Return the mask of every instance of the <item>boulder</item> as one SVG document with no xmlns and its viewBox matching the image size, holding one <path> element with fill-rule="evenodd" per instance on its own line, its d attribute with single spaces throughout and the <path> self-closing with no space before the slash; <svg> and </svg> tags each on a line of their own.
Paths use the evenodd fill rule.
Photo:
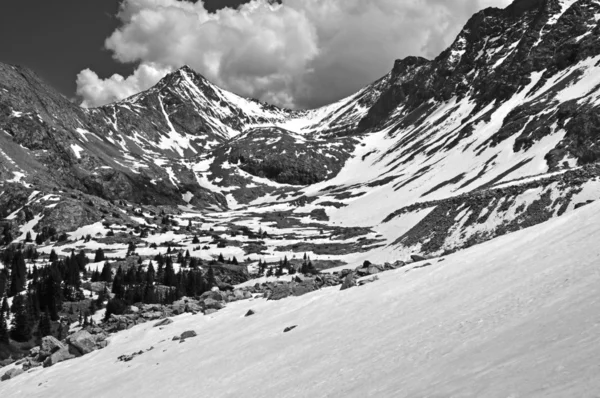
<svg viewBox="0 0 600 398">
<path fill-rule="evenodd" d="M 191 330 L 187 331 L 186 331 L 181 334 L 180 337 L 182 340 L 185 339 L 195 337 L 197 336 L 197 333 L 195 331 Z"/>
<path fill-rule="evenodd" d="M 31 358 L 27 358 L 27 360 L 23 364 L 22 369 L 25 371 L 29 370 L 29 369 L 41 366 L 42 364 L 36 360 L 35 360 Z"/>
<path fill-rule="evenodd" d="M 253 294 L 247 291 L 244 291 L 243 293 L 244 299 L 249 299 L 253 297 L 252 295 Z"/>
<path fill-rule="evenodd" d="M 290 284 L 288 283 L 284 283 L 286 284 L 279 284 L 274 287 L 269 297 L 267 298 L 270 300 L 278 300 L 291 296 L 293 293 L 293 291 Z"/>
<path fill-rule="evenodd" d="M 185 301 L 183 300 L 178 300 L 180 301 L 173 302 L 172 307 L 171 305 L 172 310 L 175 315 L 179 315 L 185 313 L 186 305 Z"/>
<path fill-rule="evenodd" d="M 211 298 L 207 298 L 209 299 L 206 299 L 202 302 L 205 309 L 213 309 L 218 310 L 223 308 L 224 306 L 224 304 Z"/>
<path fill-rule="evenodd" d="M 217 312 L 217 309 L 211 308 L 206 308 L 208 309 L 204 310 L 204 315 L 209 315 Z"/>
<path fill-rule="evenodd" d="M 202 294 L 200 297 L 200 301 L 202 301 L 209 298 L 214 300 L 217 301 L 224 301 L 223 295 L 219 290 L 213 291 L 215 290 L 211 290 Z"/>
<path fill-rule="evenodd" d="M 255 314 L 255 313 L 251 308 L 245 315 L 245 317 L 247 317 Z"/>
<path fill-rule="evenodd" d="M 345 277 L 340 290 L 345 290 L 355 286 L 356 285 L 353 273 L 349 273 Z"/>
<path fill-rule="evenodd" d="M 15 377 L 25 372 L 20 368 L 13 368 L 4 373 L 0 379 L 0 381 L 5 381 Z"/>
<path fill-rule="evenodd" d="M 373 275 L 379 273 L 383 271 L 382 267 L 378 265 L 370 265 L 367 269 L 367 274 L 369 275 Z"/>
<path fill-rule="evenodd" d="M 298 325 L 295 325 L 287 327 L 284 329 L 284 333 L 286 333 L 296 328 L 297 326 Z"/>
<path fill-rule="evenodd" d="M 39 355 L 40 351 L 40 347 L 38 346 L 31 348 L 29 352 L 29 356 L 32 357 L 37 357 Z"/>
<path fill-rule="evenodd" d="M 45 359 L 54 353 L 62 349 L 66 349 L 67 347 L 66 345 L 54 337 L 52 336 L 44 336 L 42 340 L 39 351 L 39 360 L 43 361 Z"/>
<path fill-rule="evenodd" d="M 240 300 L 244 299 L 244 292 L 242 290 L 238 289 L 237 289 L 233 291 L 233 296 L 236 300 Z"/>
<path fill-rule="evenodd" d="M 303 282 L 296 285 L 292 287 L 293 295 L 296 296 L 301 296 L 303 295 L 311 292 L 317 290 L 317 287 L 314 282 L 315 281 L 307 280 Z"/>
<path fill-rule="evenodd" d="M 412 256 L 411 254 L 411 259 L 415 262 L 424 261 L 429 259 L 428 257 L 421 255 L 413 254 Z"/>
<path fill-rule="evenodd" d="M 143 312 L 141 315 L 141 317 L 148 320 L 152 320 L 161 318 L 163 315 L 163 313 L 159 311 L 151 311 L 147 312 Z"/>
<path fill-rule="evenodd" d="M 197 302 L 193 301 L 194 302 L 188 302 L 186 305 L 186 312 L 195 314 L 201 312 L 202 308 Z"/>
<path fill-rule="evenodd" d="M 69 352 L 69 350 L 67 347 L 63 347 L 46 358 L 43 362 L 43 367 L 49 367 L 54 365 L 57 363 L 74 358 L 76 356 Z"/>
<path fill-rule="evenodd" d="M 80 330 L 67 338 L 68 344 L 78 350 L 81 355 L 87 354 L 97 349 L 96 344 L 96 337 L 92 335 L 86 330 Z"/>
</svg>

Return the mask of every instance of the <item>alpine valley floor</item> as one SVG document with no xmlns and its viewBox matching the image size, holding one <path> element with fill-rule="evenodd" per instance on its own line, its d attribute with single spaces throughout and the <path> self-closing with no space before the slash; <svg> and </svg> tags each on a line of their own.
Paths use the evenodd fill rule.
<svg viewBox="0 0 600 398">
<path fill-rule="evenodd" d="M 37 368 L 0 385 L 1 397 L 183 397 L 369 397 L 590 397 L 600 389 L 598 374 L 600 347 L 600 272 L 598 265 L 600 258 L 600 203 L 594 203 L 547 222 L 435 260 L 428 267 L 418 268 L 421 263 L 381 274 L 379 282 L 342 291 L 332 288 L 277 302 L 256 299 L 237 302 L 210 316 L 183 315 L 173 318 L 175 322 L 160 329 L 146 323 L 111 336 L 109 347 L 49 368 Z M 186 330 L 195 330 L 199 335 L 182 343 L 170 339 Z M 145 352 L 127 363 L 116 360 L 119 356 L 140 351 Z M 253 316 L 243 317 L 250 308 L 256 312 Z M 286 334 L 283 328 L 298 325 Z"/>
</svg>

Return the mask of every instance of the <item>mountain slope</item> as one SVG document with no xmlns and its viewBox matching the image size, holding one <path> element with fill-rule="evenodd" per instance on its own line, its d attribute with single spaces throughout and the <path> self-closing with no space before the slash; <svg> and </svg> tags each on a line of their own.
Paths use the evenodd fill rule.
<svg viewBox="0 0 600 398">
<path fill-rule="evenodd" d="M 600 253 L 598 244 L 600 205 L 594 204 L 556 220 L 458 253 L 424 268 L 401 269 L 382 274 L 378 282 L 344 291 L 330 288 L 282 301 L 252 300 L 229 304 L 224 310 L 210 316 L 188 315 L 174 317 L 174 323 L 158 329 L 149 322 L 114 335 L 107 348 L 45 369 L 35 369 L 0 385 L 1 396 L 91 397 L 126 396 L 203 395 L 221 397 L 247 395 L 255 397 L 374 396 L 471 396 L 504 397 L 508 395 L 535 397 L 585 396 L 599 387 L 594 367 L 600 349 L 596 318 L 599 308 L 595 262 Z M 199 335 L 182 343 L 170 339 L 186 330 L 195 330 Z M 129 362 L 117 361 L 119 356 L 140 351 L 144 352 Z M 247 318 L 242 316 L 251 308 L 257 313 Z M 298 325 L 291 332 L 283 333 L 284 327 Z"/>
<path fill-rule="evenodd" d="M 565 214 L 600 197 L 598 182 L 598 119 L 600 4 L 597 0 L 518 0 L 505 9 L 485 9 L 472 17 L 450 47 L 433 60 L 411 57 L 397 61 L 390 73 L 350 97 L 320 109 L 304 111 L 285 110 L 225 92 L 186 66 L 167 76 L 153 88 L 113 105 L 87 110 L 75 106 L 47 87 L 29 71 L 3 65 L 0 91 L 2 142 L 2 177 L 5 195 L 0 197 L 0 208 L 15 236 L 33 218 L 70 220 L 59 225 L 58 232 L 65 232 L 124 213 L 120 223 L 136 224 L 131 209 L 143 204 L 151 212 L 207 211 L 226 226 L 252 219 L 256 229 L 270 227 L 285 235 L 285 225 L 294 225 L 294 233 L 318 222 L 321 235 L 340 227 L 365 232 L 352 239 L 377 243 L 340 251 L 315 238 L 319 243 L 265 241 L 270 256 L 276 258 L 301 252 L 347 262 L 375 259 L 386 261 L 417 252 L 432 254 L 448 253 Z M 51 207 L 31 198 L 34 192 L 57 195 L 62 206 Z M 74 202 L 87 216 L 80 221 L 64 212 Z M 46 226 L 43 220 L 33 231 Z"/>
</svg>

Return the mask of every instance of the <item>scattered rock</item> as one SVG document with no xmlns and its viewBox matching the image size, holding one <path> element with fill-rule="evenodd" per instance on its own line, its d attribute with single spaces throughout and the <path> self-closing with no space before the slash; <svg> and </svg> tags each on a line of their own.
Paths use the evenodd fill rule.
<svg viewBox="0 0 600 398">
<path fill-rule="evenodd" d="M 284 329 L 284 333 L 286 333 L 296 328 L 297 326 L 298 325 L 295 325 L 287 327 Z"/>
<path fill-rule="evenodd" d="M 157 327 L 169 325 L 170 324 L 174 322 L 169 318 L 166 318 L 162 320 L 156 323 L 155 323 L 153 327 Z"/>
<path fill-rule="evenodd" d="M 251 308 L 245 315 L 245 317 L 247 317 L 255 314 L 255 313 Z"/>
<path fill-rule="evenodd" d="M 197 336 L 196 332 L 192 330 L 188 331 L 183 332 L 180 337 L 182 339 L 185 339 L 195 337 Z"/>
</svg>

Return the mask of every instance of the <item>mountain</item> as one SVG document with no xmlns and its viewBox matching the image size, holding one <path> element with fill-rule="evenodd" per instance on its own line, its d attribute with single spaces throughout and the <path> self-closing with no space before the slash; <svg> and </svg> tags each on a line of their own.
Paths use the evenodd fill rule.
<svg viewBox="0 0 600 398">
<path fill-rule="evenodd" d="M 415 250 L 435 224 L 435 235 L 425 247 L 428 253 L 456 248 L 446 240 L 456 226 L 461 246 L 540 222 L 593 198 L 581 192 L 594 189 L 599 121 L 596 113 L 599 82 L 597 64 L 600 54 L 597 37 L 600 6 L 596 1 L 519 1 L 504 9 L 488 8 L 472 16 L 452 45 L 433 60 L 411 57 L 397 61 L 390 73 L 354 95 L 326 107 L 305 111 L 292 111 L 238 96 L 218 88 L 187 66 L 163 78 L 155 87 L 122 101 L 95 109 L 81 109 L 54 91 L 29 70 L 4 64 L 0 69 L 0 99 L 3 158 L 1 174 L 4 183 L 14 182 L 39 191 L 64 190 L 66 196 L 96 200 L 95 209 L 79 208 L 86 222 L 97 221 L 114 212 L 114 200 L 154 206 L 192 205 L 199 209 L 223 209 L 284 202 L 295 208 L 321 209 L 339 224 L 389 230 L 389 223 L 407 225 L 401 215 L 434 210 L 405 234 L 384 235 L 388 242 Z M 26 206 L 26 193 L 3 201 L 4 217 Z M 440 226 L 437 219 L 445 215 L 469 217 L 466 223 Z M 522 195 L 533 186 L 540 191 L 532 203 Z M 69 231 L 86 224 L 78 222 L 61 225 L 58 231 Z M 494 222 L 482 214 L 496 211 Z"/>
<path fill-rule="evenodd" d="M 434 306 L 452 293 L 441 287 L 465 261 L 471 284 L 456 285 L 463 297 L 456 307 L 484 295 L 478 286 L 504 291 L 516 281 L 505 272 L 493 281 L 483 273 L 506 266 L 551 300 L 568 300 L 570 309 L 578 300 L 570 293 L 551 295 L 565 269 L 556 266 L 541 288 L 527 270 L 544 276 L 544 261 L 565 261 L 568 252 L 583 268 L 592 252 L 593 224 L 600 192 L 600 2 L 596 0 L 517 0 L 505 9 L 487 8 L 471 17 L 450 47 L 433 60 L 413 56 L 395 62 L 390 72 L 355 94 L 313 111 L 283 109 L 225 91 L 186 66 L 163 78 L 156 86 L 122 101 L 95 109 L 82 109 L 57 93 L 30 70 L 0 63 L 0 239 L 7 253 L 15 247 L 34 247 L 40 257 L 32 263 L 47 267 L 51 251 L 64 261 L 74 261 L 76 251 L 90 260 L 102 249 L 106 259 L 80 266 L 89 273 L 109 262 L 109 268 L 130 270 L 135 260 L 140 273 L 149 271 L 150 262 L 167 255 L 180 281 L 199 270 L 198 280 L 230 290 L 229 283 L 260 276 L 255 282 L 276 291 L 287 277 L 266 275 L 300 271 L 316 285 L 325 286 L 328 276 L 307 276 L 319 271 L 361 267 L 373 273 L 425 259 L 409 268 L 437 280 Z M 373 289 L 356 295 L 353 303 L 389 297 L 403 314 L 402 295 L 390 288 L 405 283 L 404 271 L 395 271 L 381 297 Z M 151 294 L 180 289 L 166 302 L 181 298 L 184 288 L 162 273 L 149 283 Z M 360 330 L 358 322 L 373 323 L 373 317 L 346 316 L 348 331 Z M 517 323 L 517 312 L 501 307 L 502 295 L 494 302 L 501 315 L 505 309 Z M 591 231 L 591 237 L 573 233 L 579 222 Z M 242 322 L 237 312 L 222 325 Z M 539 332 L 527 317 L 527 328 L 515 330 Z M 468 313 L 487 315 L 472 303 Z M 151 333 L 142 326 L 130 335 Z M 566 234 L 574 234 L 565 244 L 558 242 Z M 335 299 L 325 297 L 323 306 L 331 306 Z M 389 321 L 384 330 L 393 330 L 398 324 Z M 209 330 L 220 335 L 228 325 Z M 427 333 L 416 325 L 409 333 Z M 501 344 L 489 336 L 485 344 Z M 414 282 L 427 287 L 429 278 Z M 125 354 L 120 345 L 111 354 Z M 295 307 L 303 320 L 310 316 Z M 462 320 L 471 325 L 477 317 Z M 28 234 L 37 244 L 26 242 Z M 198 260 L 192 268 L 189 257 Z M 129 296 L 127 304 L 138 303 Z"/>
</svg>

